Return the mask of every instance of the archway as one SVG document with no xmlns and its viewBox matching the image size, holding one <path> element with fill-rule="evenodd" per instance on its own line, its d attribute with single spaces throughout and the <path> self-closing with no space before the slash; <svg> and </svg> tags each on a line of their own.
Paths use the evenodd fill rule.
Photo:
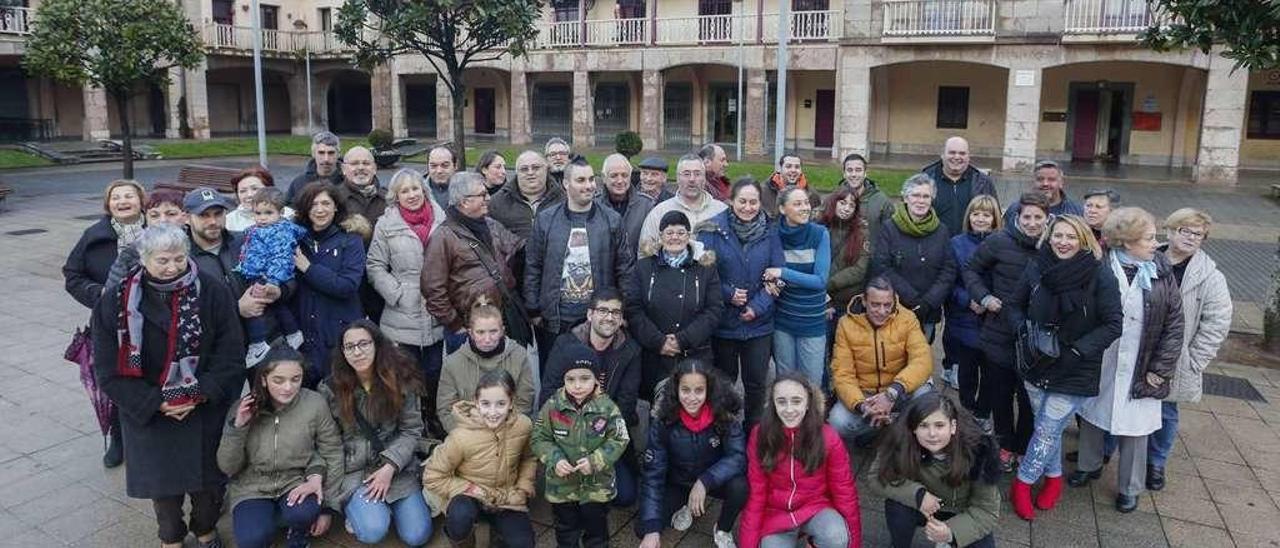
<svg viewBox="0 0 1280 548">
<path fill-rule="evenodd" d="M 206 79 L 210 132 L 215 135 L 234 135 L 255 132 L 257 127 L 256 101 L 253 69 L 249 67 L 229 67 L 225 68 L 211 68 L 206 74 Z M 289 133 L 292 128 L 291 100 L 288 88 L 288 74 L 264 68 L 263 73 L 264 114 L 265 130 L 269 133 Z"/>
<path fill-rule="evenodd" d="M 363 72 L 352 70 L 344 70 L 334 75 L 329 86 L 326 102 L 329 130 L 339 134 L 362 135 L 369 133 L 372 127 L 372 110 L 371 77 Z"/>
</svg>

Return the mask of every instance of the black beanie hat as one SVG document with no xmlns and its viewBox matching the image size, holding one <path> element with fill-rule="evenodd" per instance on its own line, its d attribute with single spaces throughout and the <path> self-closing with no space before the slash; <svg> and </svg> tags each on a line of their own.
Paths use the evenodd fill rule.
<svg viewBox="0 0 1280 548">
<path fill-rule="evenodd" d="M 662 231 L 670 225 L 680 225 L 686 228 L 686 230 L 691 230 L 691 226 L 688 218 L 682 211 L 672 210 L 663 215 L 660 221 L 659 227 L 659 231 Z"/>
<path fill-rule="evenodd" d="M 556 360 L 548 365 L 551 378 L 562 382 L 565 374 L 571 370 L 584 368 L 591 370 L 593 374 L 598 374 L 600 367 L 599 357 L 595 351 L 580 343 L 569 345 L 565 352 L 555 356 Z"/>
</svg>

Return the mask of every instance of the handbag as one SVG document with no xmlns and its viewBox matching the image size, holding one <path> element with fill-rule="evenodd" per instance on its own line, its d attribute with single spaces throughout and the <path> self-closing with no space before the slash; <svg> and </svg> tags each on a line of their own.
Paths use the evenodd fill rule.
<svg viewBox="0 0 1280 548">
<path fill-rule="evenodd" d="M 1016 365 L 1020 374 L 1025 376 L 1029 372 L 1037 368 L 1048 365 L 1056 361 L 1060 355 L 1060 347 L 1058 337 L 1058 327 L 1054 325 L 1045 325 L 1028 319 L 1018 328 L 1015 347 L 1016 357 Z"/>
<path fill-rule="evenodd" d="M 528 319 L 528 315 L 521 301 L 510 292 L 499 270 L 491 267 L 484 259 L 479 250 L 479 244 L 472 241 L 469 245 L 476 257 L 502 294 L 501 311 L 506 335 L 522 345 L 527 346 L 533 342 L 534 336 Z"/>
<path fill-rule="evenodd" d="M 91 366 L 93 360 L 92 343 L 92 339 L 90 335 L 90 328 L 88 326 L 81 328 L 77 328 L 70 342 L 64 351 L 64 359 L 81 366 Z"/>
</svg>

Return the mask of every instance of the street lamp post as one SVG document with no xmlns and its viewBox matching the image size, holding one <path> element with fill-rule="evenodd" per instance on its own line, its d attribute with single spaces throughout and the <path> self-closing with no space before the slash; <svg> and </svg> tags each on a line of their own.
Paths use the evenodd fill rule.
<svg viewBox="0 0 1280 548">
<path fill-rule="evenodd" d="M 259 163 L 263 168 L 267 168 L 264 103 L 261 54 L 262 50 L 262 35 L 261 16 L 259 0 L 252 0 L 252 30 L 253 36 L 256 118 L 259 156 Z"/>
<path fill-rule="evenodd" d="M 775 150 L 774 159 L 775 165 L 780 161 L 785 149 L 785 133 L 787 85 L 787 64 L 788 58 L 787 47 L 790 31 L 789 0 L 779 0 L 780 11 L 778 25 L 777 75 L 775 113 Z"/>
</svg>

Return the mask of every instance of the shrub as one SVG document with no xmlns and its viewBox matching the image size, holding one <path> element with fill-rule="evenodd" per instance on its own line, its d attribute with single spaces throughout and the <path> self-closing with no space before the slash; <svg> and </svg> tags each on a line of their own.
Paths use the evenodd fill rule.
<svg viewBox="0 0 1280 548">
<path fill-rule="evenodd" d="M 376 150 L 385 149 L 390 148 L 394 140 L 393 135 L 388 131 L 384 129 L 374 129 L 369 133 L 367 138 L 371 146 Z"/>
<path fill-rule="evenodd" d="M 617 152 L 629 158 L 639 154 L 643 149 L 644 144 L 641 138 L 636 132 L 630 131 L 626 131 L 617 134 L 615 138 L 615 147 Z"/>
</svg>

